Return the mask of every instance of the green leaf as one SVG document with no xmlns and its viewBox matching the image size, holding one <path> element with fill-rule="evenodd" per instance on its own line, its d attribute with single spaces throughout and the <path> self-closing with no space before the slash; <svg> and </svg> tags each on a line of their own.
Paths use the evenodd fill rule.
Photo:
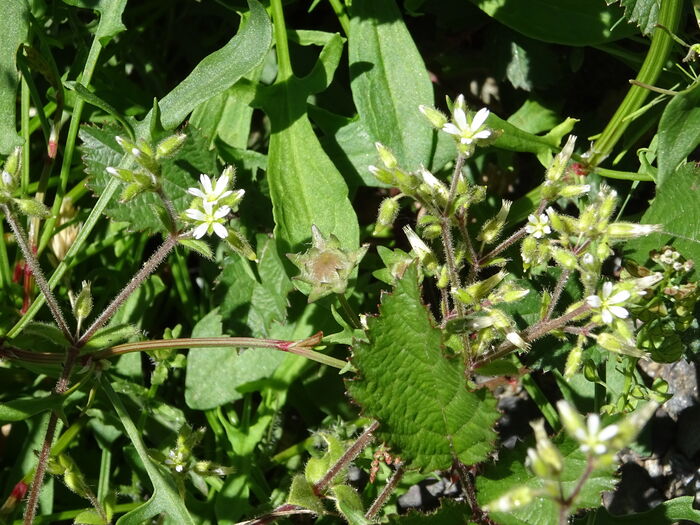
<svg viewBox="0 0 700 525">
<path fill-rule="evenodd" d="M 660 8 L 661 0 L 605 0 L 608 5 L 618 2 L 624 9 L 624 15 L 628 22 L 637 26 L 641 30 L 642 34 L 647 35 L 651 34 L 658 21 L 658 16 Z"/>
<path fill-rule="evenodd" d="M 127 435 L 131 441 L 146 470 L 148 476 L 153 486 L 153 492 L 151 498 L 145 503 L 121 517 L 116 523 L 120 525 L 138 525 L 155 516 L 165 513 L 172 520 L 181 525 L 195 524 L 183 502 L 171 477 L 165 472 L 163 468 L 153 462 L 143 441 L 140 432 L 131 419 L 124 405 L 110 384 L 108 379 L 104 374 L 100 380 L 104 391 L 114 407 Z"/>
<path fill-rule="evenodd" d="M 189 127 L 184 130 L 189 137 L 174 157 L 164 160 L 162 164 L 162 185 L 164 193 L 170 198 L 177 214 L 187 209 L 193 198 L 186 190 L 196 185 L 200 173 L 215 175 L 218 171 L 215 152 L 209 151 L 207 139 L 203 137 L 197 128 Z M 91 177 L 87 186 L 99 195 L 104 191 L 112 177 L 104 170 L 109 166 L 118 166 L 124 153 L 113 138 L 118 134 L 115 127 L 98 128 L 91 126 L 82 126 L 79 136 L 83 142 L 81 147 L 85 169 Z M 154 233 L 164 229 L 156 210 L 162 206 L 160 200 L 155 194 L 148 192 L 142 194 L 125 204 L 112 200 L 105 210 L 105 214 L 116 221 L 127 222 L 132 230 Z"/>
<path fill-rule="evenodd" d="M 511 450 L 502 450 L 496 463 L 488 466 L 482 475 L 477 479 L 478 499 L 480 504 L 484 505 L 495 500 L 512 489 L 525 486 L 537 490 L 543 487 L 543 482 L 527 470 L 525 463 L 527 448 L 534 445 L 530 440 Z M 536 498 L 533 502 L 520 508 L 513 509 L 507 513 L 491 511 L 490 516 L 501 525 L 549 525 L 559 522 L 559 508 L 551 499 Z M 571 493 L 587 466 L 586 454 L 580 450 L 577 442 L 569 438 L 556 438 L 552 440 L 559 449 L 563 457 L 564 463 L 561 479 L 566 497 Z M 595 470 L 582 489 L 571 510 L 574 512 L 579 509 L 599 507 L 601 501 L 601 492 L 613 489 L 616 481 L 614 477 L 615 464 Z"/>
<path fill-rule="evenodd" d="M 555 112 L 550 109 L 545 107 L 539 101 L 527 99 L 520 108 L 507 119 L 508 122 L 523 131 L 530 133 L 535 134 L 550 130 L 557 125 L 557 116 Z"/>
<path fill-rule="evenodd" d="M 546 42 L 575 46 L 595 45 L 619 39 L 634 33 L 634 29 L 629 26 L 619 25 L 613 28 L 622 15 L 622 10 L 615 6 L 606 6 L 601 2 L 586 0 L 537 0 L 519 1 L 497 0 L 469 0 L 486 13 L 508 27 L 529 37 Z"/>
<path fill-rule="evenodd" d="M 65 87 L 74 90 L 78 97 L 90 104 L 104 111 L 111 116 L 115 118 L 122 126 L 132 140 L 134 140 L 135 136 L 133 128 L 130 122 L 121 116 L 117 109 L 90 91 L 80 83 L 76 82 L 77 83 L 64 83 Z"/>
<path fill-rule="evenodd" d="M 352 95 L 363 127 L 367 130 L 373 142 L 378 141 L 390 148 L 404 169 L 416 169 L 430 164 L 434 133 L 430 125 L 418 109 L 421 104 L 431 106 L 434 102 L 432 85 L 422 59 L 394 1 L 353 0 L 350 12 L 349 54 Z"/>
<path fill-rule="evenodd" d="M 41 412 L 60 408 L 66 400 L 64 396 L 52 395 L 42 397 L 24 398 L 15 399 L 7 402 L 0 403 L 0 422 L 4 423 L 7 422 L 22 421 L 31 417 Z"/>
<path fill-rule="evenodd" d="M 337 485 L 330 488 L 336 500 L 336 506 L 341 514 L 347 521 L 349 525 L 369 525 L 371 522 L 364 517 L 365 513 L 361 498 L 355 489 L 347 485 Z"/>
<path fill-rule="evenodd" d="M 678 166 L 700 143 L 700 84 L 697 84 L 691 91 L 674 96 L 665 109 L 659 122 L 658 141 L 658 166 L 657 185 L 662 186 Z"/>
<path fill-rule="evenodd" d="M 457 524 L 476 525 L 474 521 L 468 521 L 472 514 L 469 506 L 465 503 L 460 503 L 450 499 L 444 498 L 439 508 L 432 513 L 426 514 L 416 511 L 412 511 L 403 516 L 391 515 L 388 522 L 392 525 L 453 525 Z"/>
<path fill-rule="evenodd" d="M 16 147 L 22 144 L 22 140 L 16 133 L 16 112 L 17 98 L 16 91 L 19 79 L 16 62 L 17 50 L 27 37 L 29 17 L 28 5 L 26 0 L 0 1 L 0 61 L 0 155 L 7 155 Z"/>
<path fill-rule="evenodd" d="M 287 503 L 300 506 L 313 511 L 320 516 L 326 512 L 321 501 L 314 492 L 312 484 L 308 482 L 303 474 L 298 474 L 293 478 L 289 493 L 287 500 Z"/>
<path fill-rule="evenodd" d="M 314 133 L 306 113 L 306 101 L 310 94 L 325 90 L 342 55 L 342 38 L 336 34 L 321 51 L 319 60 L 310 74 L 302 79 L 293 76 L 262 91 L 256 103 L 260 104 L 270 118 L 272 130 L 269 143 L 267 179 L 272 203 L 276 237 L 283 252 L 298 251 L 311 236 L 311 227 L 314 223 L 323 232 L 336 234 L 345 249 L 354 249 L 358 247 L 359 229 L 355 213 L 347 196 L 348 190 L 344 180 L 324 151 Z"/>
<path fill-rule="evenodd" d="M 127 0 L 62 0 L 67 4 L 76 7 L 95 10 L 99 13 L 100 19 L 95 36 L 104 47 L 115 36 L 126 29 L 122 22 L 121 17 L 126 6 Z"/>
<path fill-rule="evenodd" d="M 359 372 L 359 377 L 347 383 L 350 394 L 361 406 L 365 416 L 377 419 L 381 425 L 376 433 L 380 441 L 387 443 L 393 454 L 401 456 L 410 468 L 417 468 L 426 471 L 447 469 L 456 459 L 468 465 L 483 461 L 492 448 L 496 437 L 492 427 L 499 415 L 493 397 L 484 389 L 473 392 L 468 390 L 462 360 L 459 356 L 446 356 L 441 331 L 435 326 L 426 308 L 421 301 L 416 268 L 412 264 L 398 282 L 392 294 L 383 297 L 379 317 L 369 319 L 368 342 L 361 342 L 355 345 L 352 362 Z"/>
<path fill-rule="evenodd" d="M 230 87 L 246 74 L 262 63 L 271 45 L 272 39 L 272 25 L 264 8 L 255 0 L 248 0 L 250 14 L 243 28 L 225 46 L 202 59 L 189 75 L 159 102 L 160 120 L 165 129 L 172 129 L 181 124 L 194 108 Z M 144 125 L 150 122 L 154 114 L 151 110 L 144 120 Z"/>
<path fill-rule="evenodd" d="M 700 262 L 700 192 L 698 188 L 700 184 L 700 169 L 693 163 L 688 163 L 680 167 L 668 180 L 663 186 L 657 188 L 657 194 L 654 200 L 640 221 L 646 224 L 662 224 L 664 233 L 658 233 L 626 242 L 626 254 L 643 264 L 648 258 L 649 252 L 670 243 L 687 258 Z"/>
<path fill-rule="evenodd" d="M 693 508 L 694 500 L 693 496 L 683 496 L 660 503 L 660 504 L 653 509 L 646 512 L 631 514 L 624 516 L 616 516 L 612 515 L 604 508 L 599 508 L 591 525 L 619 525 L 628 523 L 650 525 L 672 525 L 682 520 L 686 520 L 690 522 L 700 523 L 700 511 Z"/>
</svg>

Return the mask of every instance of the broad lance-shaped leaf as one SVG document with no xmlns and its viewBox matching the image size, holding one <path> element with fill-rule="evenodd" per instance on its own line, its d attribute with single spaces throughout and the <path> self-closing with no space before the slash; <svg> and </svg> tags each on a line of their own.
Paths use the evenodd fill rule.
<svg viewBox="0 0 700 525">
<path fill-rule="evenodd" d="M 426 471 L 448 469 L 456 459 L 465 464 L 473 464 L 484 460 L 493 447 L 496 435 L 492 427 L 499 415 L 494 398 L 484 389 L 473 391 L 468 390 L 462 358 L 458 356 L 447 356 L 443 344 L 441 331 L 435 327 L 427 308 L 421 301 L 415 266 L 411 266 L 397 284 L 393 293 L 383 296 L 379 316 L 369 319 L 368 342 L 358 342 L 354 349 L 352 363 L 358 370 L 358 378 L 347 383 L 351 396 L 363 407 L 363 415 L 377 419 L 381 425 L 375 434 L 397 455 L 407 462 L 408 467 Z"/>
<path fill-rule="evenodd" d="M 303 78 L 292 76 L 283 82 L 279 81 L 269 88 L 262 91 L 254 104 L 259 104 L 269 116 L 272 130 L 269 143 L 267 180 L 269 185 L 275 223 L 275 231 L 282 253 L 296 251 L 311 237 L 311 228 L 314 224 L 325 233 L 332 233 L 339 238 L 344 249 L 355 249 L 359 243 L 359 229 L 355 213 L 348 198 L 348 188 L 343 178 L 322 148 L 312 128 L 306 113 L 306 102 L 309 95 L 324 90 L 329 84 L 342 53 L 342 38 L 335 34 L 321 52 L 318 62 L 310 74 Z"/>
<path fill-rule="evenodd" d="M 543 481 L 532 474 L 525 465 L 527 447 L 534 447 L 533 439 L 513 449 L 500 452 L 498 462 L 489 466 L 477 480 L 478 498 L 480 505 L 486 505 L 513 489 L 525 486 L 537 491 L 543 487 Z M 539 497 L 529 504 L 506 512 L 491 512 L 489 516 L 501 525 L 548 525 L 559 523 L 559 509 L 556 503 L 550 499 Z M 574 489 L 587 467 L 586 454 L 580 450 L 577 442 L 570 438 L 557 438 L 553 440 L 563 456 L 563 468 L 561 479 L 565 496 L 569 496 Z M 571 510 L 574 512 L 579 509 L 593 508 L 601 505 L 601 492 L 613 489 L 617 480 L 614 476 L 615 464 L 594 471 L 580 492 Z"/>
<path fill-rule="evenodd" d="M 16 90 L 19 79 L 16 64 L 17 49 L 26 38 L 28 27 L 29 15 L 27 1 L 0 1 L 0 54 L 0 155 L 6 155 L 23 142 L 16 132 L 16 113 L 17 97 Z"/>
<path fill-rule="evenodd" d="M 416 169 L 421 165 L 429 166 L 433 147 L 434 131 L 418 109 L 420 105 L 432 106 L 434 102 L 432 85 L 420 54 L 404 23 L 400 12 L 393 0 L 352 0 L 349 42 L 349 54 L 352 95 L 362 124 L 374 141 L 379 141 L 390 148 L 399 161 L 400 165 L 408 169 Z"/>
</svg>

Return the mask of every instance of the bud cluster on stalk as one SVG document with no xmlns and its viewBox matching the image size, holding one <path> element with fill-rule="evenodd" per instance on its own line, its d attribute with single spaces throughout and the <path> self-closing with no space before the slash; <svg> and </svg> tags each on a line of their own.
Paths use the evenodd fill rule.
<svg viewBox="0 0 700 525">
<path fill-rule="evenodd" d="M 14 205 L 19 212 L 27 216 L 32 217 L 47 218 L 50 214 L 48 208 L 41 202 L 35 199 L 29 198 L 18 198 L 14 197 L 15 192 L 19 189 L 21 179 L 22 159 L 22 147 L 18 146 L 11 152 L 5 160 L 0 175 L 0 205 Z"/>
</svg>

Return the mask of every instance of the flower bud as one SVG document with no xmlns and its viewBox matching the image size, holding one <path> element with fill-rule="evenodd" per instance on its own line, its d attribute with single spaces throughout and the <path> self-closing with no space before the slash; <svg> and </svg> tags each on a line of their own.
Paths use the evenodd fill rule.
<svg viewBox="0 0 700 525">
<path fill-rule="evenodd" d="M 578 261 L 576 257 L 573 253 L 568 250 L 563 249 L 559 248 L 553 248 L 551 251 L 552 256 L 558 265 L 567 270 L 572 270 L 576 269 Z"/>
<path fill-rule="evenodd" d="M 510 283 L 505 283 L 489 295 L 489 300 L 493 303 L 505 302 L 506 303 L 518 301 L 528 295 L 529 291 L 528 289 L 518 287 Z"/>
<path fill-rule="evenodd" d="M 562 177 L 566 171 L 567 166 L 574 149 L 576 140 L 576 136 L 570 135 L 563 149 L 556 155 L 546 173 L 546 180 L 554 182 L 558 182 Z"/>
<path fill-rule="evenodd" d="M 45 218 L 50 216 L 51 214 L 50 210 L 42 203 L 34 199 L 14 199 L 14 202 L 22 213 L 28 216 L 33 217 Z"/>
<path fill-rule="evenodd" d="M 20 178 L 22 146 L 17 146 L 9 155 L 6 160 L 3 168 L 0 180 L 2 187 L 1 189 L 9 193 L 13 192 L 19 184 Z"/>
<path fill-rule="evenodd" d="M 599 192 L 598 197 L 599 195 L 600 203 L 598 209 L 601 220 L 608 220 L 616 208 L 617 202 L 617 192 L 613 189 L 607 186 L 603 186 Z"/>
<path fill-rule="evenodd" d="M 108 174 L 115 177 L 124 182 L 128 183 L 135 182 L 135 174 L 131 170 L 115 167 L 109 166 L 105 170 Z"/>
<path fill-rule="evenodd" d="M 419 105 L 419 110 L 428 120 L 433 127 L 440 129 L 448 122 L 448 117 L 438 110 L 434 108 L 423 105 Z"/>
<path fill-rule="evenodd" d="M 608 225 L 607 230 L 608 236 L 612 239 L 630 239 L 645 236 L 662 230 L 662 225 L 656 224 L 641 224 L 626 222 L 616 222 Z"/>
<path fill-rule="evenodd" d="M 560 415 L 561 422 L 568 434 L 573 437 L 585 435 L 586 428 L 584 419 L 579 412 L 574 409 L 566 400 L 560 400 L 557 404 L 557 408 Z"/>
<path fill-rule="evenodd" d="M 503 200 L 501 208 L 496 216 L 486 221 L 483 226 L 481 232 L 477 235 L 477 239 L 487 244 L 494 242 L 500 236 L 506 221 L 512 202 L 508 200 Z"/>
<path fill-rule="evenodd" d="M 536 451 L 531 449 L 527 451 L 530 459 L 536 458 L 538 463 L 537 467 L 541 472 L 535 472 L 540 478 L 551 479 L 555 478 L 563 471 L 563 459 L 561 453 L 553 444 L 548 437 L 544 425 L 544 421 L 542 419 L 529 423 L 535 432 Z M 531 450 L 535 454 L 530 454 Z"/>
<path fill-rule="evenodd" d="M 173 156 L 182 146 L 188 137 L 183 133 L 179 134 L 175 134 L 165 138 L 156 146 L 155 155 L 156 160 Z"/>
<path fill-rule="evenodd" d="M 371 164 L 368 169 L 372 174 L 381 183 L 389 185 L 394 186 L 395 178 L 392 172 L 384 168 L 380 168 Z"/>
<path fill-rule="evenodd" d="M 73 316 L 80 322 L 85 319 L 90 315 L 93 305 L 93 301 L 91 293 L 91 283 L 88 281 L 82 281 L 82 288 L 80 292 L 73 303 Z"/>
<path fill-rule="evenodd" d="M 395 157 L 391 151 L 385 146 L 379 142 L 375 142 L 375 146 L 379 154 L 380 158 L 387 169 L 391 170 L 397 168 L 398 163 Z"/>
<path fill-rule="evenodd" d="M 433 252 L 413 230 L 409 226 L 405 226 L 403 230 L 408 239 L 414 253 L 418 258 L 421 263 L 430 274 L 433 274 L 437 269 L 437 260 Z"/>
<path fill-rule="evenodd" d="M 424 184 L 427 189 L 427 193 L 433 198 L 437 200 L 439 205 L 444 206 L 449 198 L 449 191 L 446 185 L 438 179 L 429 171 L 424 168 L 420 168 L 420 174 Z"/>
<path fill-rule="evenodd" d="M 510 512 L 515 509 L 522 507 L 532 502 L 537 494 L 529 487 L 525 486 L 521 486 L 509 491 L 497 499 L 483 506 L 483 509 L 488 512 Z"/>
<path fill-rule="evenodd" d="M 521 255 L 524 265 L 526 269 L 537 261 L 537 246 L 538 242 L 534 237 L 528 236 L 523 241 L 521 245 Z"/>
<path fill-rule="evenodd" d="M 568 379 L 572 378 L 578 371 L 581 365 L 583 352 L 583 348 L 578 344 L 568 354 L 565 366 L 564 377 Z"/>
<path fill-rule="evenodd" d="M 559 197 L 569 198 L 573 198 L 588 193 L 591 189 L 590 185 L 587 184 L 583 185 L 568 185 L 563 187 L 559 192 Z"/>
<path fill-rule="evenodd" d="M 613 352 L 639 358 L 647 355 L 643 351 L 637 348 L 635 341 L 621 337 L 620 335 L 605 332 L 598 335 L 596 339 L 598 345 Z"/>
<path fill-rule="evenodd" d="M 514 331 L 509 331 L 511 332 L 507 332 L 505 336 L 508 341 L 515 346 L 523 350 L 526 350 L 530 348 L 530 346 L 518 333 Z"/>
<path fill-rule="evenodd" d="M 373 234 L 375 236 L 376 236 L 390 229 L 394 222 L 399 212 L 399 204 L 397 198 L 388 198 L 383 200 L 380 205 L 377 219 Z"/>
<path fill-rule="evenodd" d="M 485 297 L 504 279 L 507 274 L 503 269 L 497 273 L 486 279 L 470 285 L 465 288 L 457 289 L 453 291 L 453 296 L 462 303 L 469 305 L 475 305 Z"/>
</svg>

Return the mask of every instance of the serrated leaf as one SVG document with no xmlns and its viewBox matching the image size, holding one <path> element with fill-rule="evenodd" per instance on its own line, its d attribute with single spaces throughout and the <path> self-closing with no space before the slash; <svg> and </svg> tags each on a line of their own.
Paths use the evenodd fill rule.
<svg viewBox="0 0 700 525">
<path fill-rule="evenodd" d="M 24 0 L 0 2 L 0 53 L 0 155 L 6 155 L 23 142 L 16 132 L 16 113 L 17 97 L 16 90 L 19 79 L 16 63 L 17 51 L 19 46 L 26 40 L 29 22 L 29 14 L 28 3 Z"/>
<path fill-rule="evenodd" d="M 647 35 L 651 34 L 658 21 L 658 16 L 660 8 L 661 0 L 605 0 L 608 5 L 618 2 L 624 9 L 624 15 L 628 22 L 637 26 L 640 30 L 642 34 Z"/>
<path fill-rule="evenodd" d="M 648 259 L 649 251 L 663 246 L 670 243 L 687 258 L 700 262 L 700 168 L 694 163 L 688 163 L 676 170 L 662 187 L 657 188 L 657 194 L 654 200 L 640 221 L 645 224 L 662 224 L 663 232 L 628 241 L 625 246 L 627 255 L 642 263 Z"/>
<path fill-rule="evenodd" d="M 629 26 L 616 25 L 623 11 L 617 6 L 606 6 L 601 2 L 593 2 L 589 0 L 535 0 L 521 1 L 491 0 L 469 0 L 486 13 L 508 27 L 529 37 L 546 42 L 577 46 L 593 45 L 620 39 L 633 33 L 634 29 Z"/>
<path fill-rule="evenodd" d="M 683 160 L 695 150 L 700 143 L 700 85 L 696 85 L 691 91 L 674 96 L 665 109 L 659 122 L 658 141 L 658 158 L 657 185 L 662 186 L 669 178 Z"/>
<path fill-rule="evenodd" d="M 349 57 L 352 94 L 362 125 L 370 135 L 372 142 L 378 141 L 390 148 L 404 169 L 416 169 L 430 164 L 434 133 L 430 125 L 417 108 L 421 105 L 433 106 L 434 101 L 432 85 L 421 56 L 403 21 L 402 15 L 393 0 L 378 2 L 374 0 L 353 0 L 350 11 L 351 17 L 348 49 Z"/>
<path fill-rule="evenodd" d="M 352 363 L 359 372 L 358 378 L 347 383 L 350 394 L 362 406 L 364 415 L 379 420 L 380 426 L 375 435 L 389 446 L 393 454 L 400 456 L 409 467 L 426 471 L 447 469 L 456 459 L 468 465 L 482 461 L 492 449 L 496 437 L 492 427 L 499 415 L 495 400 L 485 389 L 472 392 L 468 391 L 462 358 L 445 356 L 441 331 L 435 327 L 428 311 L 421 301 L 416 268 L 412 264 L 398 282 L 392 294 L 383 297 L 379 316 L 368 320 L 368 342 L 357 343 L 353 352 Z"/>
<path fill-rule="evenodd" d="M 217 175 L 216 154 L 208 149 L 208 142 L 195 127 L 189 127 L 184 131 L 189 137 L 174 157 L 164 160 L 162 166 L 162 184 L 164 193 L 170 198 L 177 214 L 182 213 L 192 201 L 192 196 L 187 193 L 187 188 L 196 186 L 199 173 Z M 119 134 L 118 128 L 112 126 L 101 128 L 90 126 L 82 126 L 80 136 L 83 143 L 81 149 L 86 170 L 90 177 L 88 187 L 96 193 L 101 194 L 112 177 L 105 171 L 107 167 L 118 165 L 124 153 L 113 138 Z M 163 225 L 155 210 L 161 206 L 160 200 L 155 194 L 148 192 L 142 194 L 125 204 L 112 200 L 105 210 L 105 214 L 116 221 L 127 222 L 132 230 L 153 233 L 163 230 Z"/>
<path fill-rule="evenodd" d="M 283 81 L 279 80 L 269 88 L 262 90 L 256 103 L 260 104 L 270 118 L 272 131 L 269 144 L 267 177 L 273 208 L 276 238 L 283 252 L 298 251 L 311 236 L 311 228 L 314 224 L 322 231 L 336 235 L 345 249 L 356 249 L 359 244 L 359 229 L 356 215 L 348 198 L 348 188 L 340 173 L 321 147 L 306 114 L 306 106 L 309 95 L 327 89 L 342 54 L 343 42 L 339 35 L 334 35 L 320 53 L 318 61 L 309 75 L 303 78 L 293 76 Z"/>
<path fill-rule="evenodd" d="M 426 514 L 414 510 L 403 516 L 392 515 L 389 519 L 390 525 L 454 525 L 458 524 L 471 525 L 475 525 L 474 521 L 468 521 L 472 514 L 470 507 L 465 503 L 461 503 L 450 499 L 444 498 L 439 508 L 433 512 Z"/>
<path fill-rule="evenodd" d="M 478 499 L 481 505 L 488 504 L 514 488 L 525 486 L 537 490 L 543 487 L 542 479 L 535 477 L 525 466 L 527 448 L 534 446 L 531 439 L 511 450 L 500 451 L 497 463 L 487 466 L 482 476 L 477 479 Z M 490 516 L 501 525 L 549 525 L 559 522 L 559 508 L 551 499 L 537 498 L 528 505 L 506 512 L 491 512 Z M 567 437 L 553 439 L 554 444 L 558 447 L 563 457 L 564 465 L 561 479 L 565 495 L 569 496 L 587 467 L 586 454 L 580 450 L 577 442 Z M 572 509 L 572 513 L 579 509 L 598 507 L 601 503 L 601 495 L 603 491 L 612 490 L 616 482 L 614 476 L 615 464 L 595 470 L 580 492 Z"/>
</svg>

